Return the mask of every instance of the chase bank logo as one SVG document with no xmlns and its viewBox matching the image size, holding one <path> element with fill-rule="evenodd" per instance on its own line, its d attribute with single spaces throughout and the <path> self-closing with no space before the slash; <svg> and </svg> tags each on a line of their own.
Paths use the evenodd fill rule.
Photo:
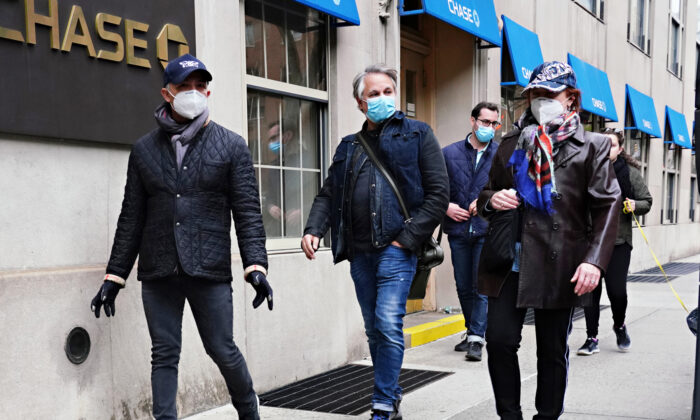
<svg viewBox="0 0 700 420">
<path fill-rule="evenodd" d="M 652 128 L 652 123 L 650 121 L 643 119 L 642 122 L 644 127 L 651 130 L 653 127 Z"/>
<path fill-rule="evenodd" d="M 681 142 L 685 142 L 685 139 L 683 135 L 678 135 L 679 141 Z"/>
<path fill-rule="evenodd" d="M 604 101 L 596 99 L 597 98 L 591 98 L 594 107 L 599 109 L 603 111 L 606 111 L 606 105 Z"/>
<path fill-rule="evenodd" d="M 459 3 L 459 0 L 447 0 L 448 10 L 454 15 L 468 22 L 474 24 L 478 28 L 480 25 L 480 19 L 476 10 L 466 7 Z"/>
<path fill-rule="evenodd" d="M 333 3 L 337 6 L 339 6 L 341 2 L 341 0 L 333 0 Z"/>
</svg>

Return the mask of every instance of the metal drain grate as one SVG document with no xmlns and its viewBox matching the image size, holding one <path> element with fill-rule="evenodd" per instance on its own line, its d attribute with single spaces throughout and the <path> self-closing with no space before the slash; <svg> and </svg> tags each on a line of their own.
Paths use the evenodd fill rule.
<svg viewBox="0 0 700 420">
<path fill-rule="evenodd" d="M 675 262 L 671 262 L 663 266 L 664 270 L 667 275 L 676 275 L 676 276 L 689 274 L 699 270 L 700 268 L 700 264 L 696 263 Z M 657 266 L 652 268 L 635 273 L 639 275 L 662 275 L 661 271 Z"/>
<path fill-rule="evenodd" d="M 535 316 L 534 309 L 528 308 L 525 318 L 524 325 L 535 325 Z M 586 316 L 582 307 L 575 308 L 572 320 L 577 320 Z M 609 307 L 609 305 L 600 305 L 600 309 L 601 311 Z"/>
<path fill-rule="evenodd" d="M 646 275 L 634 274 L 632 275 L 628 275 L 627 280 L 629 282 L 655 283 L 662 283 L 666 281 L 663 275 Z M 669 281 L 673 280 L 679 276 L 668 275 Z"/>
<path fill-rule="evenodd" d="M 265 406 L 350 415 L 357 415 L 369 410 L 373 391 L 373 366 L 351 364 L 290 384 L 278 389 L 260 395 L 260 404 Z M 432 371 L 409 369 L 401 369 L 399 384 L 403 389 L 404 395 L 431 382 L 435 381 L 452 374 L 452 372 Z"/>
</svg>

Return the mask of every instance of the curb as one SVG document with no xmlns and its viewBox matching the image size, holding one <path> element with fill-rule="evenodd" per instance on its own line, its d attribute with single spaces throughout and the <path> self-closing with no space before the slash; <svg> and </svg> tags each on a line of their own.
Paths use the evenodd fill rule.
<svg viewBox="0 0 700 420">
<path fill-rule="evenodd" d="M 464 318 L 463 314 L 459 314 L 443 318 L 438 320 L 407 328 L 403 330 L 404 334 L 405 349 L 416 347 L 460 332 L 465 330 L 464 323 Z"/>
</svg>

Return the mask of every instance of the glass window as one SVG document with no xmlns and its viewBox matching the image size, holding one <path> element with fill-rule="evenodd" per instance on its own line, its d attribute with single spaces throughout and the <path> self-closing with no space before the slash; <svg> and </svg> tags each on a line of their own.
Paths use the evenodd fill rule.
<svg viewBox="0 0 700 420">
<path fill-rule="evenodd" d="M 697 186 L 697 176 L 691 176 L 690 195 L 690 205 L 689 218 L 691 222 L 695 222 L 695 211 L 697 204 L 698 199 Z"/>
<path fill-rule="evenodd" d="M 649 135 L 638 130 L 627 130 L 625 133 L 625 150 L 636 160 L 640 163 L 641 167 L 640 171 L 646 184 L 648 184 L 648 167 L 649 153 L 650 137 Z M 646 214 L 638 218 L 641 225 L 645 225 L 646 219 Z"/>
<path fill-rule="evenodd" d="M 583 8 L 587 10 L 599 19 L 602 20 L 604 19 L 604 4 L 605 0 L 573 0 L 578 4 L 582 6 Z"/>
<path fill-rule="evenodd" d="M 643 51 L 648 54 L 650 46 L 649 37 L 649 18 L 650 0 L 630 0 L 630 8 L 628 32 L 628 40 Z"/>
<path fill-rule="evenodd" d="M 249 146 L 254 159 L 259 186 L 264 225 L 268 238 L 300 237 L 313 199 L 318 192 L 321 182 L 320 147 L 321 141 L 320 104 L 309 101 L 256 91 L 251 89 L 248 93 L 248 122 Z"/>
<path fill-rule="evenodd" d="M 315 10 L 294 2 L 278 0 L 245 0 L 246 73 L 251 75 L 315 89 L 326 90 L 326 17 Z"/>
<path fill-rule="evenodd" d="M 668 70 L 679 77 L 682 77 L 682 52 L 684 28 L 683 20 L 684 20 L 684 0 L 670 0 L 669 17 L 669 35 L 668 58 Z"/>
<path fill-rule="evenodd" d="M 513 127 L 513 125 L 520 117 L 524 113 L 528 106 L 526 99 L 522 98 L 523 87 L 519 86 L 501 86 L 501 118 L 503 126 L 502 133 L 504 134 L 510 131 Z"/>
<path fill-rule="evenodd" d="M 663 197 L 664 197 L 662 213 L 662 223 L 678 223 L 678 217 L 679 181 L 681 152 L 680 147 L 667 140 L 664 148 L 663 163 Z"/>
<path fill-rule="evenodd" d="M 248 139 L 259 184 L 264 226 L 269 239 L 300 238 L 314 198 L 320 190 L 324 147 L 326 140 L 325 123 L 327 104 L 327 39 L 328 27 L 327 16 L 296 2 L 280 0 L 245 0 L 246 73 L 248 78 L 247 101 Z M 300 86 L 305 95 L 299 97 Z M 280 248 L 286 248 L 284 240 Z"/>
</svg>

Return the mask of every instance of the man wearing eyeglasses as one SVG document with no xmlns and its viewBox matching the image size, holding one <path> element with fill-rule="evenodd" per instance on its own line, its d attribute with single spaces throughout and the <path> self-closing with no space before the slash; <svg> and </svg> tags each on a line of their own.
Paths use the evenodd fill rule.
<svg viewBox="0 0 700 420">
<path fill-rule="evenodd" d="M 443 224 L 443 228 L 448 237 L 458 297 L 464 314 L 466 331 L 462 341 L 455 346 L 455 351 L 466 352 L 466 361 L 481 361 L 487 320 L 487 297 L 478 293 L 477 288 L 478 263 L 487 228 L 487 222 L 476 215 L 476 199 L 487 181 L 492 159 L 499 145 L 493 140 L 495 133 L 500 127 L 498 106 L 493 103 L 481 102 L 472 109 L 470 121 L 472 130 L 464 140 L 457 141 L 443 149 L 450 182 L 450 202 Z"/>
</svg>

